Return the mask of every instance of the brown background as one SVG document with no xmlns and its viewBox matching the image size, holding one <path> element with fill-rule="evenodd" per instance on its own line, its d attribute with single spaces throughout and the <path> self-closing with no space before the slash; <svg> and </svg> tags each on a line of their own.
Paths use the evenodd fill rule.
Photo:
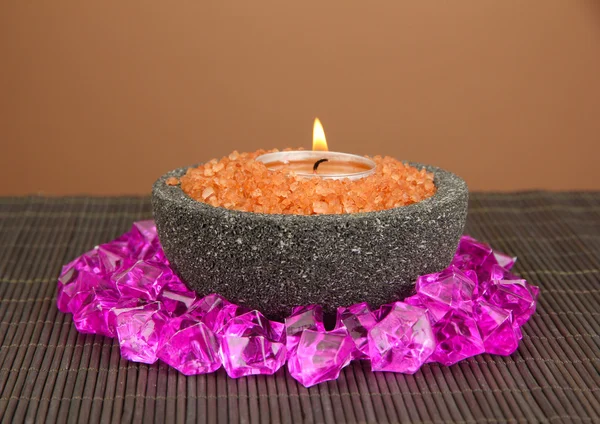
<svg viewBox="0 0 600 424">
<path fill-rule="evenodd" d="M 600 2 L 595 0 L 443 1 L 280 1 L 217 1 L 108 2 L 52 2 L 4 1 L 0 6 L 0 194 L 147 193 L 154 179 L 169 169 L 227 154 L 233 150 L 310 145 L 313 116 L 321 117 L 331 149 L 366 154 L 382 154 L 439 165 L 460 174 L 474 190 L 559 189 L 600 189 Z"/>
</svg>

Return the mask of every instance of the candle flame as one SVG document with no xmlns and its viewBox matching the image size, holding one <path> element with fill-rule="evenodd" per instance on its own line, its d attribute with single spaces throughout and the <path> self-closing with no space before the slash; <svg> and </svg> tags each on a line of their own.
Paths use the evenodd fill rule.
<svg viewBox="0 0 600 424">
<path fill-rule="evenodd" d="M 328 151 L 328 148 L 324 131 L 323 127 L 319 119 L 315 118 L 313 129 L 313 144 L 312 151 Z"/>
</svg>

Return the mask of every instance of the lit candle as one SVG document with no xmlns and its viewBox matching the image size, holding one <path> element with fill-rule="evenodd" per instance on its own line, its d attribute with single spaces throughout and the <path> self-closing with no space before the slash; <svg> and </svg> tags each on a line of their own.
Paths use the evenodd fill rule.
<svg viewBox="0 0 600 424">
<path fill-rule="evenodd" d="M 376 163 L 368 158 L 352 154 L 328 151 L 328 148 L 323 128 L 318 118 L 315 118 L 313 130 L 313 151 L 289 151 L 270 153 L 259 156 L 256 160 L 262 162 L 271 170 L 278 170 L 282 169 L 292 171 L 298 176 L 309 177 L 317 177 L 329 179 L 342 179 L 347 178 L 354 180 L 374 174 Z"/>
</svg>

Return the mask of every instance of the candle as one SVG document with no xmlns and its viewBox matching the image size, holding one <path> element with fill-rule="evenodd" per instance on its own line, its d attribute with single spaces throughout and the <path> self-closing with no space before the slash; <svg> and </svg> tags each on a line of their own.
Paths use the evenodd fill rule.
<svg viewBox="0 0 600 424">
<path fill-rule="evenodd" d="M 313 130 L 313 151 L 289 151 L 270 153 L 259 156 L 256 160 L 262 162 L 271 170 L 279 170 L 283 169 L 295 172 L 298 176 L 309 177 L 318 177 L 328 179 L 342 179 L 347 178 L 353 180 L 365 177 L 374 173 L 376 164 L 371 159 L 353 154 L 337 152 L 329 152 L 323 128 L 318 118 L 315 118 Z"/>
</svg>

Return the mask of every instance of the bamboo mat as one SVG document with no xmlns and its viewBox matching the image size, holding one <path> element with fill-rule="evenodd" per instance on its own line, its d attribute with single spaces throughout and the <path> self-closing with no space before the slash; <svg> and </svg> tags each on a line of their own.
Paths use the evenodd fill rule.
<svg viewBox="0 0 600 424">
<path fill-rule="evenodd" d="M 121 360 L 118 346 L 112 339 L 76 333 L 71 317 L 58 312 L 55 306 L 56 281 L 61 265 L 101 242 L 109 241 L 129 229 L 132 221 L 151 217 L 149 198 L 0 198 L 0 422 L 207 422 L 211 423 L 260 422 L 456 422 L 460 423 L 547 422 L 600 422 L 600 209 L 600 192 L 576 193 L 529 192 L 508 194 L 472 194 L 467 232 L 495 248 L 520 257 L 514 270 L 542 288 L 537 312 L 523 328 L 524 337 L 517 352 L 510 357 L 481 355 L 448 367 L 430 364 L 414 375 L 370 372 L 368 364 L 357 362 L 345 368 L 339 379 L 307 389 L 297 384 L 283 368 L 276 375 L 229 379 L 222 369 L 214 374 L 187 377 L 161 363 L 149 366 Z"/>
</svg>

